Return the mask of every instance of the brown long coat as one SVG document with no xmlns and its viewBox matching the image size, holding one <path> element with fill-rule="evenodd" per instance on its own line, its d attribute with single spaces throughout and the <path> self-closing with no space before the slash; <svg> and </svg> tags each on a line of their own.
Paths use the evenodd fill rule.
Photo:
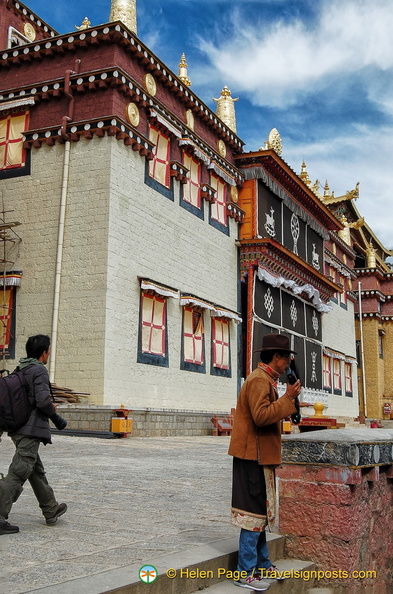
<svg viewBox="0 0 393 594">
<path fill-rule="evenodd" d="M 276 465 L 281 464 L 281 420 L 289 416 L 296 411 L 293 401 L 285 394 L 279 398 L 273 384 L 273 378 L 261 368 L 256 368 L 248 377 L 244 383 L 240 392 L 237 404 L 231 439 L 228 453 L 235 457 L 250 460 L 257 460 L 262 465 Z"/>
</svg>

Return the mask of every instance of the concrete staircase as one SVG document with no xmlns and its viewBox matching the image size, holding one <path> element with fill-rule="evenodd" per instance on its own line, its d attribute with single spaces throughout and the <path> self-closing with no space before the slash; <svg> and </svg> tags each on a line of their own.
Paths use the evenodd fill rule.
<svg viewBox="0 0 393 594">
<path fill-rule="evenodd" d="M 307 573 L 301 572 L 308 572 L 316 568 L 312 562 L 292 559 L 284 559 L 284 551 L 285 537 L 278 535 L 268 534 L 269 550 L 270 557 L 280 571 L 290 574 L 297 571 L 299 575 L 307 577 Z M 278 581 L 272 581 L 268 590 L 269 594 L 330 594 L 331 590 L 313 588 L 314 583 L 314 579 L 302 579 L 302 577 L 290 577 L 286 579 Z M 208 586 L 202 589 L 203 585 L 188 592 L 194 592 L 201 591 L 207 594 L 240 594 L 240 592 L 252 592 L 252 590 L 240 588 L 234 585 L 233 580 L 225 576 L 218 583 Z M 237 545 L 237 538 L 235 544 L 234 555 L 236 559 Z M 221 566 L 217 564 L 217 570 Z"/>
</svg>

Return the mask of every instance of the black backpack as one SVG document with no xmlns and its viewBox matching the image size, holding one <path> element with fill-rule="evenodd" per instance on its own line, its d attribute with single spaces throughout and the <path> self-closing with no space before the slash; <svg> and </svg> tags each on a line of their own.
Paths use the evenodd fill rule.
<svg viewBox="0 0 393 594">
<path fill-rule="evenodd" d="M 29 400 L 28 391 L 28 387 L 25 380 L 23 371 L 17 368 L 11 374 L 6 370 L 0 371 L 0 430 L 6 431 L 10 433 L 14 432 L 19 428 L 26 424 L 34 407 Z M 3 377 L 4 372 L 9 374 Z"/>
</svg>

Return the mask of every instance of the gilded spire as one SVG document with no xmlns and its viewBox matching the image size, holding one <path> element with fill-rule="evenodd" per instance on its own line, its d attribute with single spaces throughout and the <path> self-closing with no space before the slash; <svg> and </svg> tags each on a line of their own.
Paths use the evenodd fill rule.
<svg viewBox="0 0 393 594">
<path fill-rule="evenodd" d="M 309 186 L 311 185 L 311 181 L 308 174 L 305 161 L 302 162 L 302 163 L 300 176 L 299 176 L 306 185 Z"/>
<path fill-rule="evenodd" d="M 231 97 L 231 92 L 226 85 L 223 89 L 219 99 L 213 98 L 213 101 L 217 102 L 216 115 L 236 134 L 236 118 L 234 102 L 239 100 L 237 98 L 235 99 Z"/>
<path fill-rule="evenodd" d="M 111 0 L 111 9 L 109 18 L 110 22 L 116 21 L 120 21 L 131 31 L 136 34 L 137 32 L 137 23 L 136 4 L 136 0 Z"/>
<path fill-rule="evenodd" d="M 183 53 L 181 59 L 179 66 L 179 70 L 178 77 L 183 83 L 185 85 L 188 87 L 192 86 L 191 85 L 191 81 L 188 75 L 187 69 L 188 65 L 187 65 L 185 53 Z"/>
</svg>

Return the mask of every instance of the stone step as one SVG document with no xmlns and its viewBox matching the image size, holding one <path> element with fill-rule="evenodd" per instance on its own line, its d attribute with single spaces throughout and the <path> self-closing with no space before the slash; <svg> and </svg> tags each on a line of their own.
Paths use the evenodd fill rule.
<svg viewBox="0 0 393 594">
<path fill-rule="evenodd" d="M 284 580 L 276 581 L 270 580 L 270 587 L 265 591 L 269 594 L 309 594 L 309 587 L 313 585 L 314 579 L 308 579 L 310 571 L 316 568 L 312 562 L 290 559 L 279 559 L 275 561 L 280 572 L 287 572 L 288 576 L 297 572 L 298 577 L 289 577 Z M 225 579 L 220 582 L 210 586 L 203 590 L 203 593 L 210 594 L 239 594 L 243 591 L 252 593 L 252 590 L 240 588 L 234 584 L 232 579 Z M 306 579 L 299 577 L 303 575 Z"/>
<path fill-rule="evenodd" d="M 203 590 L 223 580 L 224 584 L 240 592 L 240 588 L 234 586 L 227 572 L 233 572 L 236 568 L 238 544 L 238 535 L 229 539 L 213 542 L 176 553 L 149 559 L 87 577 L 77 579 L 64 583 L 37 590 L 33 594 L 75 594 L 75 592 L 88 592 L 88 594 L 148 594 L 166 594 L 190 594 L 199 590 Z M 274 534 L 268 534 L 269 551 L 272 561 L 282 558 L 284 549 L 285 537 Z M 157 570 L 158 576 L 155 580 L 147 584 L 139 579 L 140 568 L 145 565 L 149 565 Z M 285 560 L 289 568 L 293 562 Z M 294 593 L 303 592 L 303 590 L 293 590 Z M 269 588 L 269 592 L 274 592 L 274 588 Z"/>
</svg>

